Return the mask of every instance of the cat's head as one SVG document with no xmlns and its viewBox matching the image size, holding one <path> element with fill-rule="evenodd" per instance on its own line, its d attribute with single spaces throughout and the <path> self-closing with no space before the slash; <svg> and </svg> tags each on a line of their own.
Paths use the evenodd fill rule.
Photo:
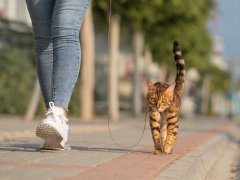
<svg viewBox="0 0 240 180">
<path fill-rule="evenodd" d="M 175 83 L 171 84 L 171 85 L 161 92 L 158 91 L 160 91 L 151 81 L 147 81 L 148 92 L 147 93 L 147 101 L 150 109 L 154 111 L 157 111 L 162 112 L 166 110 L 170 105 L 172 102 L 174 97 L 174 93 Z"/>
</svg>

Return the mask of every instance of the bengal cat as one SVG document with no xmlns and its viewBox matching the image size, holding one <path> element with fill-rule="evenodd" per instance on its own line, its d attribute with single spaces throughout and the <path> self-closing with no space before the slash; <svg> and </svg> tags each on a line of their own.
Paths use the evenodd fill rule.
<svg viewBox="0 0 240 180">
<path fill-rule="evenodd" d="M 171 154 L 176 143 L 179 125 L 178 124 L 180 105 L 180 98 L 183 92 L 184 85 L 185 69 L 185 63 L 181 52 L 179 43 L 176 41 L 174 41 L 173 46 L 173 50 L 177 72 L 174 84 L 170 84 L 162 82 L 157 82 L 153 84 L 151 81 L 147 81 L 148 92 L 147 93 L 147 99 L 149 110 L 148 108 L 149 113 L 150 123 L 151 130 L 155 148 L 154 155 L 165 154 Z"/>
</svg>

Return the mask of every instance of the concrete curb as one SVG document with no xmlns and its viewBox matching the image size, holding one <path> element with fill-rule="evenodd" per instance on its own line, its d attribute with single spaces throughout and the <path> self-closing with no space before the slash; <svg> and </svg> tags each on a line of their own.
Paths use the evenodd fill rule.
<svg viewBox="0 0 240 180">
<path fill-rule="evenodd" d="M 226 148 L 229 143 L 228 134 L 228 132 L 224 132 L 226 133 L 221 134 L 207 142 L 197 147 L 193 150 L 186 154 L 167 168 L 164 171 L 154 178 L 156 180 L 180 180 L 178 179 L 185 180 L 201 180 L 205 179 L 214 164 L 217 160 L 224 152 L 225 146 Z"/>
</svg>

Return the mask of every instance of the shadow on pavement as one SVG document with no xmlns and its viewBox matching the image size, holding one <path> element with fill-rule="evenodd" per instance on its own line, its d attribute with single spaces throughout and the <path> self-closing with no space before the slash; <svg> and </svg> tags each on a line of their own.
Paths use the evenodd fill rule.
<svg viewBox="0 0 240 180">
<path fill-rule="evenodd" d="M 118 153 L 125 152 L 131 152 L 132 150 L 130 149 L 116 148 L 100 147 L 92 147 L 76 146 L 72 146 L 72 150 L 87 151 L 94 151 L 109 152 L 120 152 Z"/>
<path fill-rule="evenodd" d="M 152 154 L 152 152 L 150 151 L 138 149 L 131 149 L 125 148 L 127 149 L 122 148 L 118 148 L 102 147 L 90 147 L 76 146 L 72 146 L 73 151 L 74 150 L 85 151 L 91 151 L 95 152 L 93 151 L 104 152 L 108 153 L 110 152 L 115 153 L 113 152 L 118 153 L 130 153 L 132 152 L 137 153 Z"/>
<path fill-rule="evenodd" d="M 96 147 L 78 146 L 73 146 L 75 145 L 71 146 L 72 150 L 87 151 L 97 152 L 116 153 L 129 153 L 133 152 L 136 153 L 153 154 L 151 153 L 153 152 L 139 149 L 138 150 L 119 148 L 101 147 Z M 0 146 L 0 151 L 9 151 L 13 152 L 17 151 L 22 152 L 46 152 L 46 150 L 40 150 L 39 145 L 39 143 L 35 143 L 23 142 L 24 143 L 15 142 L 17 143 L 11 142 L 11 144 L 7 144 L 1 147 Z M 60 151 L 55 151 L 47 150 L 47 152 L 58 152 Z"/>
<path fill-rule="evenodd" d="M 10 151 L 14 152 L 15 151 L 30 152 L 38 152 L 39 150 L 39 144 L 33 143 L 24 143 L 24 142 L 22 143 L 16 142 L 16 144 L 12 142 L 10 143 L 12 144 L 7 144 L 4 146 L 0 147 L 0 151 Z"/>
</svg>

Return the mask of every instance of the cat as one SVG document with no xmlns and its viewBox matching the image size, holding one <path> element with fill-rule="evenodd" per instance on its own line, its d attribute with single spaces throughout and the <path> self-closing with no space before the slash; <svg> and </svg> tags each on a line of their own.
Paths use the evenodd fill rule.
<svg viewBox="0 0 240 180">
<path fill-rule="evenodd" d="M 178 123 L 180 106 L 181 102 L 180 103 L 180 98 L 183 92 L 184 87 L 185 67 L 185 62 L 181 52 L 180 46 L 178 42 L 174 40 L 173 46 L 173 50 L 176 67 L 177 71 L 175 81 L 174 83 L 170 84 L 162 82 L 157 82 L 153 84 L 149 79 L 147 82 L 148 93 L 147 91 L 147 100 L 149 116 L 151 131 L 155 148 L 154 153 L 155 155 L 164 154 L 171 154 L 175 146 L 177 138 L 179 126 Z"/>
</svg>

